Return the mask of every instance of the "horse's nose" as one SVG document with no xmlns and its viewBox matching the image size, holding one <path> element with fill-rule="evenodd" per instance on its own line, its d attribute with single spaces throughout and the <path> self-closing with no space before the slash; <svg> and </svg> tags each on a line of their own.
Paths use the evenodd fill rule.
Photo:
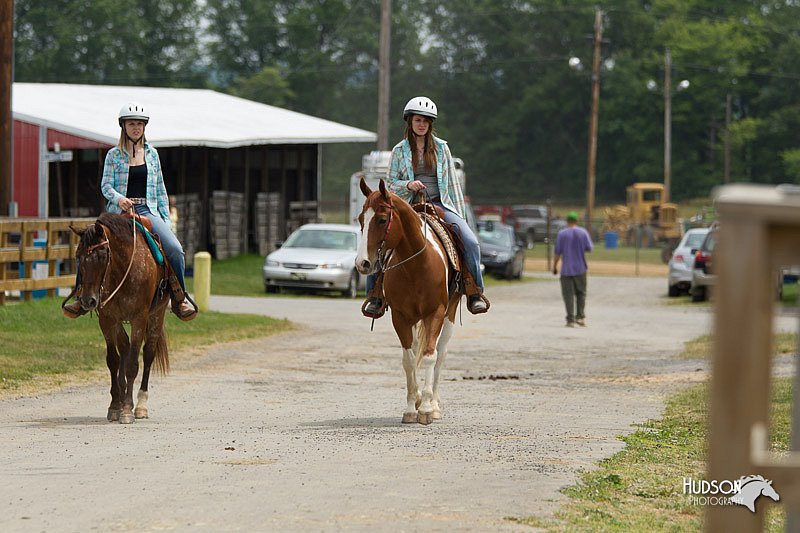
<svg viewBox="0 0 800 533">
<path fill-rule="evenodd" d="M 365 272 L 369 270 L 370 268 L 370 261 L 365 259 L 361 261 L 360 266 L 362 270 L 362 272 Z"/>
<path fill-rule="evenodd" d="M 79 299 L 81 300 L 81 304 L 84 309 L 89 310 L 95 309 L 97 305 L 97 301 L 95 297 L 90 297 L 85 299 L 83 298 Z"/>
</svg>

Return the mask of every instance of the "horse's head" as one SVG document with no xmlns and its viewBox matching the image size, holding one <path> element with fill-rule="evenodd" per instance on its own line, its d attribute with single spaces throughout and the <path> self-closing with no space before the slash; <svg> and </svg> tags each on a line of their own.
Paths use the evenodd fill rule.
<svg viewBox="0 0 800 533">
<path fill-rule="evenodd" d="M 79 300 L 83 309 L 90 311 L 97 309 L 100 302 L 102 284 L 110 262 L 110 250 L 108 238 L 103 227 L 98 221 L 82 229 L 70 226 L 71 230 L 81 237 L 76 252 L 76 257 L 81 285 Z"/>
<path fill-rule="evenodd" d="M 361 226 L 362 237 L 355 263 L 357 269 L 362 275 L 374 272 L 381 254 L 399 240 L 399 228 L 391 235 L 390 231 L 395 212 L 395 207 L 383 180 L 380 181 L 378 190 L 372 191 L 362 176 L 360 183 L 361 192 L 367 197 L 358 219 Z"/>
</svg>

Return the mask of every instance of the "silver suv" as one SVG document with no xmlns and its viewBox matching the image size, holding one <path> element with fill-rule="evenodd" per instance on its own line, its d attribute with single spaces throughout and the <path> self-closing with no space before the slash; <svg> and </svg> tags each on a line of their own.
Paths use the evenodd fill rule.
<svg viewBox="0 0 800 533">
<path fill-rule="evenodd" d="M 547 230 L 548 208 L 544 205 L 513 205 L 506 218 L 506 223 L 513 226 L 517 237 L 523 241 L 529 249 L 533 247 L 535 242 L 543 242 L 547 236 Z M 550 234 L 549 232 L 550 243 L 554 241 L 560 229 L 566 227 L 566 222 L 558 218 L 550 218 Z"/>
</svg>

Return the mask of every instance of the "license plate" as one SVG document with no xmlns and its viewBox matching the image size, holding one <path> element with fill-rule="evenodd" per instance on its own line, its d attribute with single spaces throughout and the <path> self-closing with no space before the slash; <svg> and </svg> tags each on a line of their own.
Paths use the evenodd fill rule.
<svg viewBox="0 0 800 533">
<path fill-rule="evenodd" d="M 292 280 L 301 281 L 306 280 L 306 275 L 303 273 L 298 273 L 292 272 L 291 274 L 290 272 L 290 277 Z"/>
</svg>

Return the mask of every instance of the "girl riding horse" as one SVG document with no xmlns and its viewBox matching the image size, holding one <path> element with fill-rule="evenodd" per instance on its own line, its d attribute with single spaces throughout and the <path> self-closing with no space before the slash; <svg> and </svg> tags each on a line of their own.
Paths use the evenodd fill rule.
<svg viewBox="0 0 800 533">
<path fill-rule="evenodd" d="M 387 189 L 409 203 L 417 193 L 423 192 L 429 201 L 443 210 L 445 222 L 456 227 L 464 244 L 465 262 L 468 271 L 465 276 L 466 291 L 469 311 L 474 314 L 485 313 L 489 307 L 488 299 L 483 295 L 484 286 L 480 266 L 480 250 L 478 240 L 465 220 L 465 203 L 461 186 L 456 176 L 454 164 L 447 142 L 434 135 L 433 122 L 438 117 L 437 106 L 430 98 L 419 96 L 409 100 L 404 109 L 403 118 L 406 123 L 404 139 L 393 148 L 387 178 Z M 362 311 L 365 316 L 378 318 L 384 314 L 385 308 L 382 288 L 376 273 L 367 277 L 367 298 Z"/>
<path fill-rule="evenodd" d="M 118 120 L 121 130 L 118 145 L 110 149 L 105 160 L 101 188 L 103 195 L 108 199 L 107 210 L 112 213 L 125 213 L 132 209 L 138 214 L 147 217 L 152 224 L 153 232 L 159 237 L 167 259 L 174 273 L 169 280 L 172 297 L 172 310 L 181 320 L 188 321 L 196 317 L 197 310 L 185 293 L 184 271 L 185 265 L 182 246 L 170 227 L 169 203 L 157 150 L 145 140 L 145 127 L 149 121 L 149 115 L 140 103 L 129 103 L 120 110 Z M 79 299 L 61 308 L 68 318 L 75 318 L 87 312 Z M 80 282 L 76 279 L 76 294 L 80 292 Z"/>
</svg>

